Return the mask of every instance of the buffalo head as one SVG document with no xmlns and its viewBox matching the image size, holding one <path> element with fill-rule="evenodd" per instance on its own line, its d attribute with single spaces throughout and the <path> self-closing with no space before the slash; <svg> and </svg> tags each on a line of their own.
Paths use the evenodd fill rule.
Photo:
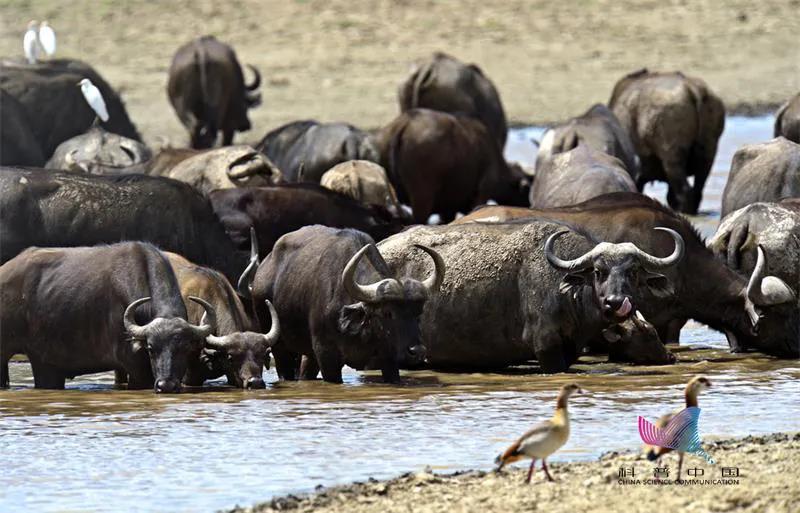
<svg viewBox="0 0 800 513">
<path fill-rule="evenodd" d="M 566 273 L 561 284 L 561 290 L 565 291 L 575 286 L 591 286 L 594 292 L 594 298 L 605 320 L 614 323 L 621 322 L 633 315 L 636 309 L 634 297 L 639 290 L 646 287 L 653 295 L 663 297 L 673 293 L 672 286 L 664 275 L 659 272 L 678 263 L 684 255 L 684 242 L 680 234 L 669 228 L 659 227 L 655 229 L 668 233 L 674 239 L 675 248 L 672 254 L 663 258 L 656 257 L 643 251 L 631 243 L 599 243 L 592 250 L 572 260 L 563 260 L 555 255 L 553 246 L 556 240 L 568 231 L 564 230 L 552 234 L 547 240 L 544 247 L 546 257 L 551 266 Z"/>
<path fill-rule="evenodd" d="M 361 338 L 364 342 L 372 346 L 372 356 L 367 363 L 367 367 L 380 368 L 386 381 L 396 381 L 399 377 L 399 366 L 417 366 L 424 362 L 426 350 L 421 341 L 419 318 L 422 313 L 424 304 L 428 297 L 439 289 L 444 278 L 445 265 L 441 256 L 433 249 L 420 245 L 414 246 L 430 255 L 434 264 L 434 272 L 422 281 L 405 277 L 398 279 L 390 276 L 365 286 L 356 282 L 355 273 L 360 260 L 367 253 L 372 264 L 384 276 L 389 275 L 388 266 L 373 243 L 363 246 L 350 260 L 342 272 L 342 283 L 348 294 L 355 302 L 342 307 L 339 316 L 339 328 L 343 333 Z"/>
<path fill-rule="evenodd" d="M 171 318 L 157 317 L 143 327 L 135 322 L 135 310 L 141 305 L 151 300 L 151 297 L 141 298 L 132 302 L 125 310 L 123 318 L 125 330 L 133 337 L 134 348 L 140 347 L 144 343 L 149 357 L 154 378 L 154 388 L 156 392 L 178 392 L 181 387 L 181 379 L 185 375 L 189 359 L 198 355 L 206 338 L 216 330 L 216 314 L 212 304 L 191 295 L 189 299 L 201 305 L 205 310 L 209 322 L 197 326 L 180 317 Z"/>
<path fill-rule="evenodd" d="M 266 388 L 262 376 L 264 367 L 269 368 L 269 355 L 270 349 L 278 340 L 280 331 L 279 322 L 276 310 L 269 300 L 265 300 L 271 316 L 271 327 L 267 334 L 251 332 L 237 332 L 221 336 L 207 335 L 204 353 L 204 357 L 219 362 L 227 377 L 228 383 L 239 388 L 256 389 Z"/>
<path fill-rule="evenodd" d="M 676 359 L 673 353 L 668 350 L 661 341 L 654 326 L 645 320 L 638 310 L 635 315 L 618 324 L 611 325 L 602 332 L 603 337 L 608 344 L 607 350 L 609 357 L 609 361 L 622 362 L 628 362 L 638 365 L 659 365 L 675 363 Z"/>
</svg>

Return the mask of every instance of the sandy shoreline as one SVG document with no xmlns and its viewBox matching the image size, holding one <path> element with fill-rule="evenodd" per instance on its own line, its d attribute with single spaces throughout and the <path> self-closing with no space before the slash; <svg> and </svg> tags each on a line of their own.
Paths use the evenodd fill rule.
<svg viewBox="0 0 800 513">
<path fill-rule="evenodd" d="M 551 2 L 520 0 L 489 2 L 478 0 L 292 0 L 264 3 L 257 0 L 176 0 L 169 3 L 130 0 L 123 3 L 83 0 L 0 1 L 0 56 L 20 56 L 22 38 L 28 19 L 49 20 L 58 33 L 58 56 L 80 58 L 94 65 L 121 94 L 132 118 L 148 142 L 186 143 L 186 134 L 168 102 L 165 90 L 170 59 L 179 45 L 200 34 L 211 33 L 235 46 L 241 61 L 258 66 L 263 75 L 263 105 L 250 112 L 254 129 L 237 137 L 237 141 L 256 141 L 275 126 L 293 120 L 315 118 L 324 121 L 346 121 L 364 128 L 375 128 L 389 122 L 398 113 L 396 90 L 414 61 L 440 50 L 481 66 L 497 85 L 512 125 L 546 124 L 582 113 L 594 102 L 606 102 L 617 78 L 639 68 L 679 70 L 701 77 L 722 97 L 730 113 L 768 113 L 800 89 L 800 51 L 796 35 L 799 0 L 665 2 L 658 0 L 607 0 Z"/>
<path fill-rule="evenodd" d="M 683 470 L 694 469 L 695 478 L 686 476 L 687 483 L 675 484 L 664 478 L 658 483 L 653 477 L 655 464 L 646 460 L 643 455 L 631 452 L 605 454 L 597 461 L 548 465 L 557 482 L 548 483 L 538 466 L 531 485 L 523 485 L 526 470 L 521 466 L 497 474 L 493 472 L 469 471 L 452 474 L 414 473 L 386 481 L 374 481 L 322 489 L 307 495 L 278 497 L 260 505 L 233 509 L 230 513 L 264 513 L 277 511 L 316 512 L 468 512 L 472 511 L 495 512 L 518 511 L 651 513 L 655 510 L 662 511 L 719 512 L 723 511 L 793 513 L 800 502 L 800 485 L 797 480 L 797 470 L 800 466 L 800 433 L 777 434 L 704 442 L 704 449 L 717 461 L 713 466 L 696 456 L 686 456 Z M 673 454 L 658 464 L 670 468 L 674 475 L 677 457 Z M 634 469 L 634 477 L 620 478 L 620 468 Z"/>
</svg>

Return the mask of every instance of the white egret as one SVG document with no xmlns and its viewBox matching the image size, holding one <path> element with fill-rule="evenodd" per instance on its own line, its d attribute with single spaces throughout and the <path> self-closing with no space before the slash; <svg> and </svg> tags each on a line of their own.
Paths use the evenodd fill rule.
<svg viewBox="0 0 800 513">
<path fill-rule="evenodd" d="M 36 27 L 38 22 L 34 20 L 29 22 L 23 40 L 23 46 L 24 54 L 29 64 L 36 64 L 39 54 L 39 48 L 38 37 Z"/>
<path fill-rule="evenodd" d="M 38 31 L 38 38 L 42 48 L 47 56 L 49 57 L 53 56 L 56 50 L 56 35 L 53 29 L 46 20 L 40 24 Z"/>
<path fill-rule="evenodd" d="M 107 122 L 109 118 L 105 102 L 100 91 L 88 78 L 83 78 L 78 84 L 80 87 L 85 100 L 103 122 Z"/>
</svg>

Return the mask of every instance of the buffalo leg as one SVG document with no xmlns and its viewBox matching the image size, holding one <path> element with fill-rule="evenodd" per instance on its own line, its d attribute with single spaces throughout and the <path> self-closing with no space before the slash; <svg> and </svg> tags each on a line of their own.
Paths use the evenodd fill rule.
<svg viewBox="0 0 800 513">
<path fill-rule="evenodd" d="M 663 163 L 665 173 L 669 187 L 667 197 L 668 204 L 674 209 L 680 212 L 688 214 L 696 214 L 697 210 L 693 205 L 692 194 L 689 184 L 686 177 L 686 159 L 682 156 L 670 155 Z"/>
<path fill-rule="evenodd" d="M 126 384 L 128 381 L 128 375 L 126 371 L 125 370 L 115 369 L 114 374 L 115 372 L 115 382 L 114 380 L 115 385 L 119 385 Z"/>
<path fill-rule="evenodd" d="M 687 321 L 685 318 L 680 318 L 676 319 L 672 319 L 665 324 L 656 326 L 656 329 L 663 344 L 679 344 L 681 330 Z"/>
<path fill-rule="evenodd" d="M 318 375 L 320 371 L 320 368 L 314 356 L 303 355 L 301 361 L 299 373 L 300 375 L 300 379 L 307 380 L 316 380 Z"/>
<path fill-rule="evenodd" d="M 702 197 L 704 186 L 711 171 L 716 150 L 716 145 L 714 145 L 713 150 L 709 151 L 704 145 L 696 144 L 693 147 L 689 157 L 689 171 L 694 177 L 694 183 L 692 193 L 692 201 L 695 210 L 699 209 Z"/>
<path fill-rule="evenodd" d="M 65 375 L 61 370 L 54 366 L 42 362 L 37 358 L 30 357 L 30 362 L 32 369 L 34 380 L 34 384 L 35 388 L 52 389 L 65 389 Z"/>
<path fill-rule="evenodd" d="M 342 383 L 342 368 L 343 364 L 338 350 L 334 347 L 327 347 L 319 338 L 315 336 L 312 342 L 312 346 L 324 381 L 332 383 Z"/>
<path fill-rule="evenodd" d="M 272 348 L 272 352 L 274 359 L 277 373 L 280 379 L 288 381 L 293 381 L 297 379 L 298 364 L 296 355 L 282 347 L 279 344 Z"/>
<path fill-rule="evenodd" d="M 9 365 L 9 358 L 6 358 L 4 354 L 0 362 L 0 388 L 10 388 Z"/>
<path fill-rule="evenodd" d="M 227 129 L 223 130 L 223 146 L 228 146 L 232 144 L 234 135 L 234 131 L 231 129 Z"/>
</svg>

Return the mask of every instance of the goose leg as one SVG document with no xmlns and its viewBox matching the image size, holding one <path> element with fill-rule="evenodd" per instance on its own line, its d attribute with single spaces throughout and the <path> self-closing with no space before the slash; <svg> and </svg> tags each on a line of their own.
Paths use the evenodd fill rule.
<svg viewBox="0 0 800 513">
<path fill-rule="evenodd" d="M 543 469 L 549 481 L 554 481 L 554 480 L 550 474 L 546 464 L 546 460 L 544 459 L 543 458 L 542 463 Z"/>
<path fill-rule="evenodd" d="M 535 465 L 536 460 L 537 459 L 533 458 L 530 465 L 528 474 L 527 475 L 526 484 L 530 484 L 532 476 L 535 469 L 534 465 Z"/>
</svg>

